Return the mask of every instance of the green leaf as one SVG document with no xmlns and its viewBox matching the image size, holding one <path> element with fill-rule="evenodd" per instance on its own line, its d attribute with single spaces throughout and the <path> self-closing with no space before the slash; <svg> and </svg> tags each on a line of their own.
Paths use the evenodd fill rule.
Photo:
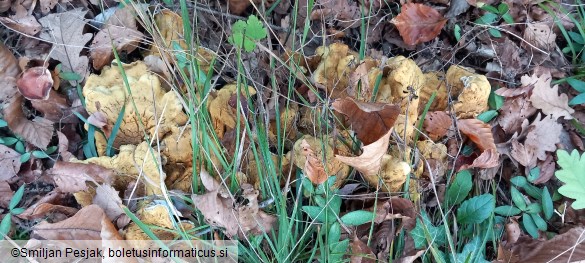
<svg viewBox="0 0 585 263">
<path fill-rule="evenodd" d="M 240 20 L 233 24 L 232 29 L 232 35 L 228 38 L 228 42 L 233 45 L 243 49 L 248 52 L 253 51 L 256 46 L 255 42 L 263 39 L 267 37 L 266 31 L 262 23 L 255 15 L 251 15 L 246 22 Z"/>
<path fill-rule="evenodd" d="M 539 200 L 541 199 L 541 189 L 531 184 L 527 184 L 523 187 L 522 187 L 525 192 L 532 197 Z"/>
<path fill-rule="evenodd" d="M 15 145 L 15 150 L 19 153 L 24 154 L 26 151 L 25 147 L 23 142 L 19 140 Z"/>
<path fill-rule="evenodd" d="M 497 110 L 498 110 L 503 106 L 505 98 L 495 93 L 495 90 L 492 90 L 490 93 L 488 100 L 488 104 L 490 108 L 490 109 Z"/>
<path fill-rule="evenodd" d="M 313 194 L 315 190 L 313 185 L 311 181 L 310 181 L 308 177 L 303 177 L 302 182 L 302 187 L 303 187 L 305 192 L 308 193 L 308 197 L 309 196 Z"/>
<path fill-rule="evenodd" d="M 33 156 L 38 159 L 48 158 L 50 156 L 43 151 L 37 150 L 36 150 L 32 152 L 32 156 Z"/>
<path fill-rule="evenodd" d="M 24 184 L 19 187 L 19 188 L 14 194 L 10 201 L 9 206 L 9 210 L 13 210 L 20 202 L 24 194 L 25 186 L 25 184 Z"/>
<path fill-rule="evenodd" d="M 331 197 L 329 204 L 330 209 L 331 209 L 334 214 L 339 214 L 342 201 L 341 197 L 339 195 L 335 194 Z"/>
<path fill-rule="evenodd" d="M 487 11 L 492 14 L 497 14 L 499 12 L 497 8 L 488 4 L 482 3 L 480 2 L 481 4 L 478 3 L 477 6 L 478 7 L 486 11 Z"/>
<path fill-rule="evenodd" d="M 4 235 L 8 235 L 9 231 L 10 233 L 11 223 L 11 216 L 13 216 L 9 213 L 7 214 L 6 214 L 0 223 L 0 233 L 2 233 L 4 237 Z"/>
<path fill-rule="evenodd" d="M 540 177 L 540 169 L 539 167 L 535 167 L 530 170 L 528 175 L 527 176 L 527 180 L 532 183 Z"/>
<path fill-rule="evenodd" d="M 527 206 L 525 212 L 531 214 L 537 214 L 541 212 L 542 211 L 540 203 L 532 203 L 528 205 Z"/>
<path fill-rule="evenodd" d="M 344 240 L 331 244 L 330 245 L 330 249 L 331 253 L 335 254 L 339 254 L 344 255 L 347 251 L 347 249 L 349 245 L 349 239 L 344 239 Z"/>
<path fill-rule="evenodd" d="M 371 221 L 372 220 L 373 220 L 374 213 L 367 211 L 360 210 L 356 211 L 353 211 L 348 213 L 344 215 L 340 218 L 342 223 L 349 226 L 358 226 L 366 223 Z"/>
<path fill-rule="evenodd" d="M 585 208 L 585 178 L 584 174 L 585 168 L 585 155 L 579 156 L 578 150 L 573 150 L 569 156 L 569 153 L 563 150 L 557 150 L 557 155 L 558 159 L 557 164 L 562 168 L 554 173 L 556 177 L 565 184 L 558 189 L 558 192 L 564 196 L 576 200 L 572 204 L 573 209 L 581 209 Z"/>
<path fill-rule="evenodd" d="M 517 215 L 521 213 L 521 210 L 513 206 L 505 205 L 504 206 L 500 206 L 495 208 L 494 213 L 504 216 L 512 216 Z"/>
<path fill-rule="evenodd" d="M 26 210 L 23 208 L 15 208 L 11 210 L 10 209 L 10 213 L 14 215 L 18 215 L 24 212 Z"/>
<path fill-rule="evenodd" d="M 485 112 L 484 112 L 477 116 L 477 120 L 478 119 L 484 122 L 484 123 L 488 123 L 489 122 L 497 116 L 499 115 L 498 111 L 496 110 L 489 110 Z"/>
<path fill-rule="evenodd" d="M 522 218 L 522 222 L 525 229 L 527 233 L 533 237 L 534 239 L 538 238 L 538 229 L 532 218 L 529 214 L 523 214 Z"/>
<path fill-rule="evenodd" d="M 503 20 L 508 24 L 514 24 L 515 22 L 513 18 L 510 13 L 507 13 L 502 15 Z"/>
<path fill-rule="evenodd" d="M 570 31 L 568 32 L 567 32 L 571 39 L 575 42 L 582 45 L 585 45 L 585 40 L 581 34 L 576 32 Z"/>
<path fill-rule="evenodd" d="M 26 161 L 30 160 L 31 154 L 32 153 L 28 152 L 20 156 L 20 162 L 23 163 L 28 162 Z"/>
<path fill-rule="evenodd" d="M 303 205 L 302 210 L 308 214 L 310 218 L 316 221 L 321 223 L 325 222 L 325 212 L 323 208 L 316 206 L 304 206 Z"/>
<path fill-rule="evenodd" d="M 327 202 L 323 196 L 319 195 L 318 195 L 314 197 L 315 202 L 320 208 L 324 208 L 325 207 Z"/>
<path fill-rule="evenodd" d="M 460 41 L 461 37 L 461 31 L 462 31 L 461 27 L 457 24 L 455 24 L 454 29 L 454 35 L 456 40 L 459 41 Z"/>
<path fill-rule="evenodd" d="M 580 93 L 585 93 L 585 82 L 574 78 L 568 78 L 567 81 L 568 84 L 574 89 Z"/>
<path fill-rule="evenodd" d="M 519 190 L 514 187 L 511 187 L 511 194 L 512 200 L 516 207 L 523 211 L 525 211 L 527 207 L 524 197 L 520 192 Z"/>
<path fill-rule="evenodd" d="M 530 214 L 530 215 L 534 222 L 537 228 L 542 231 L 546 231 L 547 229 L 547 224 L 542 217 L 538 214 Z"/>
<path fill-rule="evenodd" d="M 6 126 L 8 125 L 6 121 L 2 119 L 0 119 L 0 128 L 4 127 L 8 127 Z"/>
<path fill-rule="evenodd" d="M 443 245 L 445 243 L 446 235 L 443 225 L 435 227 L 430 220 L 425 212 L 422 212 L 420 218 L 417 218 L 417 222 L 415 228 L 408 234 L 413 238 L 416 249 L 422 249 L 428 244 L 427 239 L 432 241 L 439 246 Z"/>
<path fill-rule="evenodd" d="M 447 207 L 454 206 L 452 205 L 457 205 L 463 201 L 468 195 L 472 188 L 472 177 L 471 173 L 467 170 L 462 170 L 456 174 L 455 180 L 450 184 L 447 190 L 446 194 L 445 203 Z"/>
<path fill-rule="evenodd" d="M 489 194 L 483 194 L 464 201 L 458 209 L 456 219 L 461 224 L 477 224 L 482 222 L 486 219 L 490 217 L 493 212 L 495 208 L 495 199 L 493 195 Z"/>
<path fill-rule="evenodd" d="M 498 13 L 501 15 L 502 15 L 508 12 L 509 10 L 509 6 L 505 3 L 500 3 L 497 8 L 498 9 Z"/>
<path fill-rule="evenodd" d="M 554 213 L 553 201 L 546 185 L 543 189 L 541 203 L 542 201 L 542 208 L 545 218 L 545 219 L 550 220 L 552 217 Z"/>
<path fill-rule="evenodd" d="M 338 222 L 334 222 L 330 227 L 327 239 L 329 244 L 332 244 L 338 242 L 341 236 L 341 228 L 339 223 Z"/>
<path fill-rule="evenodd" d="M 81 75 L 78 74 L 74 72 L 59 72 L 59 75 L 61 79 L 69 81 L 79 81 L 82 79 Z"/>
<path fill-rule="evenodd" d="M 585 103 L 585 93 L 581 93 L 569 101 L 569 105 L 572 106 L 581 104 Z"/>
<path fill-rule="evenodd" d="M 524 187 L 528 183 L 526 179 L 522 176 L 516 176 L 512 178 L 511 177 L 510 182 L 515 186 L 520 187 Z"/>
<path fill-rule="evenodd" d="M 9 146 L 13 145 L 20 140 L 16 139 L 18 138 L 12 137 L 5 137 L 3 138 L 4 142 L 3 144 Z"/>
<path fill-rule="evenodd" d="M 485 263 L 489 262 L 484 259 L 482 254 L 485 248 L 482 245 L 482 240 L 476 236 L 463 247 L 463 251 L 460 253 L 456 253 L 454 259 L 452 254 L 450 254 L 451 258 L 451 262 L 456 263 L 454 262 L 461 263 L 467 262 L 480 263 Z"/>
<path fill-rule="evenodd" d="M 493 37 L 498 38 L 502 37 L 502 36 L 501 32 L 497 29 L 493 28 L 489 28 L 488 31 Z"/>
<path fill-rule="evenodd" d="M 498 15 L 491 13 L 487 13 L 475 21 L 477 22 L 475 23 L 483 25 L 488 25 L 493 23 L 497 20 L 498 16 Z"/>
<path fill-rule="evenodd" d="M 50 148 L 49 146 L 45 152 L 48 154 L 52 154 L 59 148 L 56 146 L 51 146 Z"/>
</svg>

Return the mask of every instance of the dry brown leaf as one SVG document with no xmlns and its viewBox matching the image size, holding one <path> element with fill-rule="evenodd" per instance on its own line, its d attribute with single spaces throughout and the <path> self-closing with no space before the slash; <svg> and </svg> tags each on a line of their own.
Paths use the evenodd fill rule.
<svg viewBox="0 0 585 263">
<path fill-rule="evenodd" d="M 63 215 L 67 218 L 72 216 L 79 210 L 73 207 L 65 206 L 68 198 L 68 194 L 60 192 L 58 188 L 57 188 L 47 194 L 30 206 L 22 213 L 16 216 L 28 220 L 40 218 L 47 218 L 48 214 L 59 213 Z"/>
<path fill-rule="evenodd" d="M 451 116 L 447 113 L 443 111 L 436 111 L 432 112 L 428 112 L 423 123 L 423 127 L 427 134 L 431 139 L 435 141 L 441 138 L 446 135 L 452 125 L 452 120 Z"/>
<path fill-rule="evenodd" d="M 110 183 L 114 180 L 115 174 L 113 170 L 105 168 L 101 166 L 93 164 L 74 163 L 57 161 L 50 172 L 54 177 L 56 185 L 64 192 L 69 193 L 73 193 L 89 189 L 85 182 L 87 181 L 95 183 Z"/>
<path fill-rule="evenodd" d="M 534 46 L 539 49 L 548 51 L 553 49 L 556 45 L 555 41 L 556 35 L 547 24 L 543 23 L 527 23 L 524 33 L 524 40 L 525 40 Z M 532 46 L 522 42 L 522 46 L 527 49 L 532 49 Z"/>
<path fill-rule="evenodd" d="M 394 219 L 407 217 L 412 219 L 416 218 L 416 214 L 413 202 L 407 199 L 398 197 L 392 197 L 391 199 L 383 203 L 379 204 L 376 210 L 376 216 L 374 222 L 378 224 L 386 220 L 390 220 Z"/>
<path fill-rule="evenodd" d="M 257 197 L 259 192 L 250 185 L 246 184 L 242 185 L 243 193 L 243 197 L 248 201 L 243 204 L 235 204 L 231 196 L 227 196 L 221 192 L 221 187 L 220 183 L 216 181 L 202 168 L 200 175 L 205 187 L 208 188 L 206 194 L 192 196 L 196 208 L 200 210 L 207 222 L 212 226 L 225 228 L 225 234 L 231 238 L 237 234 L 242 235 L 247 235 L 248 233 L 257 234 L 265 233 L 270 231 L 276 219 L 274 216 L 267 214 L 259 209 Z"/>
<path fill-rule="evenodd" d="M 358 102 L 351 98 L 345 98 L 340 100 L 336 100 L 332 105 L 333 109 L 343 114 L 347 117 L 352 129 L 356 132 L 357 136 L 365 146 L 371 144 L 377 141 L 383 136 L 387 134 L 390 129 L 394 126 L 400 112 L 400 107 L 396 105 L 381 103 Z"/>
<path fill-rule="evenodd" d="M 104 228 L 110 232 L 115 228 L 109 220 L 103 210 L 98 205 L 91 205 L 83 208 L 72 217 L 62 221 L 52 224 L 44 221 L 34 227 L 31 236 L 38 239 L 53 240 L 102 240 L 101 233 Z"/>
<path fill-rule="evenodd" d="M 122 202 L 118 192 L 111 185 L 103 184 L 99 184 L 96 189 L 96 194 L 93 199 L 93 203 L 101 207 L 106 214 L 109 219 L 114 222 L 119 222 L 120 217 L 127 217 L 124 212 Z M 122 219 L 121 221 L 129 222 L 129 219 Z"/>
<path fill-rule="evenodd" d="M 358 171 L 365 177 L 376 177 L 380 170 L 382 163 L 382 157 L 386 154 L 389 144 L 389 140 L 392 133 L 392 129 L 389 129 L 386 134 L 373 143 L 363 146 L 361 155 L 357 157 L 352 157 L 336 155 L 335 158 L 340 161 L 355 168 Z"/>
<path fill-rule="evenodd" d="M 568 104 L 568 98 L 566 94 L 558 95 L 558 85 L 551 86 L 552 77 L 548 74 L 543 74 L 538 77 L 534 85 L 530 99 L 534 107 L 541 109 L 543 113 L 552 115 L 555 120 L 560 117 L 564 117 L 564 119 L 573 119 L 571 115 L 575 112 Z M 532 76 L 532 78 L 536 78 L 536 76 Z"/>
<path fill-rule="evenodd" d="M 531 102 L 527 100 L 526 96 L 518 96 L 513 98 L 506 98 L 504 103 L 500 110 L 500 114 L 497 120 L 499 124 L 502 128 L 507 134 L 513 134 L 520 131 L 522 122 L 526 119 L 531 117 L 538 110 L 532 106 Z"/>
<path fill-rule="evenodd" d="M 460 132 L 464 134 L 471 140 L 475 143 L 482 152 L 488 149 L 496 149 L 496 147 L 490 125 L 483 122 L 483 121 L 476 119 L 465 119 L 463 120 L 457 120 L 457 125 Z"/>
<path fill-rule="evenodd" d="M 305 175 L 312 183 L 317 185 L 321 184 L 327 180 L 329 176 L 327 174 L 320 159 L 316 156 L 308 142 L 304 138 L 301 142 L 300 146 L 302 149 L 302 154 L 306 159 L 305 164 L 303 170 Z"/>
<path fill-rule="evenodd" d="M 7 208 L 14 193 L 11 188 L 7 181 L 0 181 L 0 206 Z"/>
<path fill-rule="evenodd" d="M 69 141 L 65 134 L 59 131 L 57 131 L 58 139 L 58 152 L 61 157 L 62 161 L 68 161 L 72 159 L 73 158 L 73 154 L 69 151 Z"/>
<path fill-rule="evenodd" d="M 59 1 L 60 0 L 42 0 L 38 1 L 40 2 L 41 11 L 42 15 L 46 15 L 56 6 Z"/>
<path fill-rule="evenodd" d="M 566 232 L 558 235 L 549 240 L 534 239 L 527 235 L 519 237 L 516 242 L 506 244 L 499 250 L 498 257 L 498 262 L 518 263 L 523 262 L 539 263 L 558 262 L 580 262 L 585 260 L 585 228 L 581 227 L 575 227 Z"/>
<path fill-rule="evenodd" d="M 21 5 L 14 5 L 13 8 L 15 14 L 9 17 L 0 17 L 0 24 L 4 24 L 5 26 L 23 34 L 30 36 L 34 36 L 41 31 L 42 27 L 33 15 L 28 12 L 26 8 Z"/>
<path fill-rule="evenodd" d="M 532 183 L 536 185 L 539 184 L 543 184 L 547 182 L 553 177 L 554 173 L 556 170 L 556 164 L 554 159 L 552 155 L 548 155 L 545 161 L 538 161 L 538 167 L 540 167 L 540 174 L 538 178 Z"/>
<path fill-rule="evenodd" d="M 371 248 L 367 246 L 367 244 L 362 241 L 356 236 L 355 236 L 350 244 L 351 254 L 350 262 L 353 263 L 373 263 L 377 262 L 376 257 L 373 252 Z"/>
<path fill-rule="evenodd" d="M 421 4 L 407 3 L 401 7 L 401 11 L 399 15 L 391 21 L 398 29 L 404 41 L 408 45 L 414 45 L 432 40 L 433 39 L 438 36 L 441 30 L 447 21 L 438 11 L 428 6 Z"/>
<path fill-rule="evenodd" d="M 93 67 L 98 70 L 111 63 L 114 56 L 112 48 L 112 44 L 115 46 L 118 53 L 123 51 L 129 53 L 136 49 L 144 35 L 137 30 L 135 18 L 131 8 L 127 7 L 118 9 L 106 22 L 104 27 L 96 34 L 90 46 L 90 54 L 93 63 Z"/>
<path fill-rule="evenodd" d="M 21 164 L 20 159 L 21 154 L 10 148 L 4 145 L 0 144 L 0 172 L 0 181 L 5 181 L 17 175 L 20 169 Z"/>
<path fill-rule="evenodd" d="M 24 114 L 23 109 L 24 98 L 19 94 L 9 102 L 8 106 L 4 108 L 4 118 L 12 132 L 17 134 L 30 143 L 41 149 L 45 150 L 50 142 L 53 134 L 54 127 L 51 121 L 41 117 L 34 117 L 31 122 Z"/>
<path fill-rule="evenodd" d="M 462 165 L 460 169 L 459 170 L 469 169 L 474 168 L 492 168 L 496 167 L 500 165 L 499 160 L 500 157 L 496 149 L 487 149 L 481 153 L 473 162 L 471 165 Z"/>
<path fill-rule="evenodd" d="M 16 79 L 20 73 L 20 69 L 17 60 L 9 48 L 5 46 L 1 41 L 0 44 L 0 83 L 3 83 L 3 88 L 0 89 L 0 109 L 4 108 L 5 105 L 18 93 L 16 85 Z"/>
<path fill-rule="evenodd" d="M 562 125 L 556 122 L 550 114 L 541 120 L 541 116 L 540 113 L 529 127 L 529 131 L 523 144 L 519 143 L 516 139 L 512 139 L 510 155 L 525 167 L 532 168 L 537 164 L 537 160 L 545 161 L 547 157 L 547 152 L 552 152 L 557 149 L 556 144 L 560 142 L 560 137 L 562 130 Z"/>
<path fill-rule="evenodd" d="M 83 81 L 88 71 L 88 66 L 89 58 L 80 54 L 84 48 L 86 44 L 92 37 L 92 33 L 83 33 L 86 22 L 84 17 L 87 12 L 80 9 L 75 9 L 61 13 L 52 13 L 38 20 L 45 30 L 38 36 L 45 41 L 53 44 L 53 48 L 50 54 L 52 58 L 62 63 L 62 71 L 67 72 L 74 72 L 80 75 Z"/>
<path fill-rule="evenodd" d="M 9 10 L 12 4 L 12 0 L 0 0 L 0 13 L 7 12 L 5 11 Z"/>
</svg>

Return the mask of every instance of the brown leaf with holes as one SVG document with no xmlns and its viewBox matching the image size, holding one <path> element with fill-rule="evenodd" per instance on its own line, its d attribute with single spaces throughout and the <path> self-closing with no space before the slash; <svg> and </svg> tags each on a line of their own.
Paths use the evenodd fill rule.
<svg viewBox="0 0 585 263">
<path fill-rule="evenodd" d="M 21 154 L 10 148 L 4 145 L 0 144 L 0 181 L 5 181 L 17 175 L 20 169 L 21 164 L 20 160 Z"/>
<path fill-rule="evenodd" d="M 496 149 L 496 147 L 490 125 L 483 122 L 483 121 L 476 119 L 465 119 L 463 120 L 457 120 L 457 125 L 460 132 L 464 134 L 471 140 L 475 143 L 482 152 L 488 149 Z"/>
<path fill-rule="evenodd" d="M 115 173 L 114 171 L 95 164 L 89 164 L 65 162 L 57 161 L 49 173 L 53 175 L 56 185 L 60 188 L 62 192 L 71 193 L 87 190 L 86 181 L 97 183 L 110 183 L 115 177 Z"/>
<path fill-rule="evenodd" d="M 521 42 L 523 48 L 529 50 L 533 50 L 539 52 L 533 47 L 546 51 L 552 50 L 556 45 L 556 34 L 552 31 L 551 27 L 544 23 L 527 23 L 524 33 L 524 38 L 527 42 Z"/>
<path fill-rule="evenodd" d="M 316 156 L 311 147 L 307 141 L 303 139 L 300 145 L 302 150 L 302 155 L 306 156 L 306 159 L 303 171 L 312 183 L 317 185 L 324 182 L 329 178 L 320 159 Z"/>
<path fill-rule="evenodd" d="M 376 177 L 379 172 L 382 165 L 382 157 L 386 154 L 389 144 L 389 140 L 392 132 L 391 128 L 386 134 L 377 140 L 377 141 L 365 146 L 363 146 L 361 155 L 356 157 L 352 157 L 336 155 L 335 158 L 340 161 L 355 168 L 358 171 L 365 177 Z"/>
<path fill-rule="evenodd" d="M 367 246 L 367 244 L 362 241 L 356 236 L 354 236 L 354 237 L 350 244 L 351 254 L 351 255 L 350 259 L 351 263 L 373 263 L 377 262 L 376 257 L 373 252 L 371 248 Z"/>
<path fill-rule="evenodd" d="M 381 103 L 358 102 L 351 98 L 346 97 L 346 98 L 336 100 L 332 105 L 333 109 L 345 115 L 347 118 L 352 130 L 356 132 L 357 136 L 365 146 L 374 143 L 388 132 L 394 125 L 400 113 L 400 107 L 397 105 Z"/>
<path fill-rule="evenodd" d="M 532 117 L 532 115 L 536 113 L 537 109 L 533 107 L 531 103 L 526 96 L 518 96 L 513 98 L 506 98 L 504 103 L 500 110 L 500 114 L 497 120 L 499 124 L 502 128 L 507 134 L 513 134 L 517 132 L 520 132 L 522 123 L 525 119 Z"/>
<path fill-rule="evenodd" d="M 435 141 L 445 136 L 452 125 L 452 119 L 447 112 L 440 111 L 436 111 L 432 112 L 428 112 L 423 123 L 423 128 L 427 133 L 430 138 Z"/>
<path fill-rule="evenodd" d="M 72 217 L 57 223 L 50 223 L 44 221 L 34 227 L 32 231 L 31 237 L 39 239 L 52 240 L 102 240 L 102 232 L 111 232 L 111 234 L 117 234 L 113 225 L 108 219 L 107 216 L 99 206 L 95 205 L 90 205 L 83 208 Z M 122 239 L 118 234 L 118 241 Z"/>
<path fill-rule="evenodd" d="M 83 11 L 79 8 L 60 13 L 52 13 L 38 20 L 44 28 L 39 36 L 43 40 L 49 43 L 53 43 L 53 49 L 50 54 L 51 58 L 61 62 L 63 72 L 74 72 L 80 75 L 83 81 L 88 71 L 88 64 L 89 60 L 87 56 L 81 54 L 86 44 L 92 37 L 92 33 L 84 33 L 84 28 L 86 24 L 85 16 L 88 11 Z M 72 85 L 78 84 L 73 82 Z"/>
<path fill-rule="evenodd" d="M 122 52 L 123 51 L 129 53 L 136 49 L 139 45 L 141 39 L 145 36 L 137 30 L 136 22 L 132 11 L 130 7 L 117 9 L 114 14 L 106 21 L 105 25 L 95 36 L 90 46 L 90 56 L 92 59 L 93 67 L 98 70 L 111 63 L 114 56 L 112 45 L 113 44 L 118 52 Z"/>
<path fill-rule="evenodd" d="M 200 210 L 208 224 L 215 227 L 221 227 L 225 229 L 224 233 L 231 238 L 237 234 L 241 236 L 249 233 L 258 234 L 270 232 L 276 219 L 275 217 L 264 212 L 259 209 L 257 200 L 259 192 L 248 184 L 243 184 L 241 187 L 243 191 L 241 196 L 246 200 L 242 203 L 235 203 L 233 197 L 226 193 L 222 185 L 217 181 L 206 171 L 203 168 L 199 175 L 207 191 L 204 195 L 192 195 L 193 202 L 196 208 Z"/>
<path fill-rule="evenodd" d="M 414 45 L 432 40 L 439 35 L 443 27 L 447 21 L 438 11 L 428 6 L 421 4 L 407 3 L 401 7 L 401 11 L 399 15 L 394 18 L 392 22 L 397 28 L 404 41 L 408 45 Z"/>
<path fill-rule="evenodd" d="M 557 149 L 556 144 L 560 142 L 560 137 L 562 130 L 562 125 L 560 124 L 550 115 L 543 118 L 538 114 L 536 118 L 528 127 L 529 132 L 527 134 L 524 143 L 520 143 L 513 139 L 512 142 L 512 148 L 510 155 L 522 165 L 531 168 L 537 164 L 537 160 L 545 161 L 548 155 L 547 152 L 552 152 Z"/>
<path fill-rule="evenodd" d="M 532 76 L 531 78 L 535 79 L 534 89 L 532 91 L 532 95 L 530 96 L 530 100 L 535 107 L 541 110 L 544 114 L 552 115 L 554 119 L 561 117 L 565 119 L 573 119 L 571 115 L 575 112 L 568 104 L 568 99 L 567 94 L 563 93 L 559 96 L 558 91 L 558 85 L 551 86 L 552 77 L 548 74 L 543 74 L 538 77 Z"/>
</svg>

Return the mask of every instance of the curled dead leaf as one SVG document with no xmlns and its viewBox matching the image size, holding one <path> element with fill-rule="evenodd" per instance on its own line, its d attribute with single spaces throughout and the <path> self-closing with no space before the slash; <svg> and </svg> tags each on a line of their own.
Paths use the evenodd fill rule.
<svg viewBox="0 0 585 263">
<path fill-rule="evenodd" d="M 325 171 L 325 170 L 320 159 L 316 156 L 308 142 L 304 138 L 301 142 L 300 146 L 302 149 L 302 154 L 306 159 L 305 164 L 303 170 L 311 182 L 316 185 L 324 183 L 329 177 Z"/>
<path fill-rule="evenodd" d="M 17 152 L 13 149 L 4 145 L 0 144 L 0 172 L 0 181 L 5 181 L 17 175 L 20 170 L 21 165 L 20 158 L 21 154 Z"/>
<path fill-rule="evenodd" d="M 464 134 L 472 141 L 476 144 L 481 151 L 484 151 L 488 149 L 496 149 L 496 147 L 490 125 L 483 122 L 483 121 L 476 119 L 461 119 L 457 121 L 457 126 L 460 132 Z"/>
<path fill-rule="evenodd" d="M 364 145 L 368 145 L 377 141 L 388 133 L 392 128 L 397 119 L 400 112 L 400 107 L 397 105 L 382 103 L 372 103 L 355 101 L 353 98 L 345 98 L 344 99 L 336 100 L 332 105 L 333 109 L 347 116 L 348 121 L 352 129 L 357 133 L 357 137 L 361 140 Z"/>
<path fill-rule="evenodd" d="M 389 129 L 386 134 L 373 143 L 366 145 L 362 147 L 362 154 L 356 157 L 352 157 L 336 155 L 335 158 L 340 161 L 355 168 L 357 170 L 365 177 L 376 177 L 379 172 L 382 165 L 382 158 L 386 153 L 388 148 L 389 142 L 390 137 L 392 133 L 392 129 Z"/>
<path fill-rule="evenodd" d="M 55 182 L 62 192 L 73 193 L 86 190 L 88 188 L 86 184 L 87 181 L 97 183 L 111 182 L 114 179 L 115 175 L 114 171 L 95 164 L 89 164 L 65 162 L 58 161 L 50 171 L 50 172 L 54 177 Z"/>
<path fill-rule="evenodd" d="M 427 133 L 428 136 L 433 140 L 437 140 L 445 136 L 452 125 L 453 120 L 449 114 L 443 111 L 435 111 L 433 112 L 428 112 L 423 123 L 423 127 Z"/>
</svg>

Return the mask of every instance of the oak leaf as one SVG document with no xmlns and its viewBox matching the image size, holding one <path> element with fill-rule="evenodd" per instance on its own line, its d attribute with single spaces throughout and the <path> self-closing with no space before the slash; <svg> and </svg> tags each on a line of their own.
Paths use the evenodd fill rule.
<svg viewBox="0 0 585 263">
<path fill-rule="evenodd" d="M 497 120 L 499 124 L 502 128 L 507 134 L 513 134 L 520 131 L 522 123 L 524 120 L 532 116 L 537 110 L 531 103 L 526 96 L 518 96 L 513 98 L 507 98 L 504 103 L 500 110 L 500 115 Z"/>
<path fill-rule="evenodd" d="M 414 45 L 432 40 L 433 39 L 438 36 L 441 30 L 447 21 L 438 11 L 428 6 L 421 4 L 408 3 L 403 5 L 400 14 L 392 20 L 393 24 L 398 28 L 400 34 L 407 45 Z"/>
<path fill-rule="evenodd" d="M 560 141 L 560 137 L 562 130 L 562 125 L 558 123 L 553 117 L 549 115 L 542 119 L 541 114 L 538 114 L 535 120 L 527 128 L 528 131 L 524 143 L 520 143 L 517 139 L 511 139 L 511 147 L 510 156 L 512 157 L 521 164 L 526 167 L 532 168 L 537 164 L 537 160 L 543 161 L 547 159 L 547 152 L 551 152 L 556 150 L 556 144 Z"/>
<path fill-rule="evenodd" d="M 333 109 L 345 115 L 358 137 L 365 146 L 375 142 L 387 133 L 394 125 L 400 113 L 400 107 L 397 105 L 382 103 L 372 103 L 355 101 L 354 99 L 346 97 L 335 101 L 332 105 Z"/>
<path fill-rule="evenodd" d="M 86 44 L 92 37 L 92 33 L 83 33 L 86 22 L 84 18 L 87 12 L 80 9 L 75 9 L 61 13 L 52 13 L 38 20 L 44 29 L 39 36 L 42 40 L 53 44 L 53 49 L 50 54 L 51 58 L 62 62 L 62 71 L 67 72 L 74 72 L 80 75 L 83 80 L 88 72 L 88 57 L 80 54 L 84 48 Z"/>
<path fill-rule="evenodd" d="M 551 86 L 551 78 L 550 74 L 544 74 L 537 77 L 532 75 L 532 78 L 538 78 L 534 85 L 530 99 L 535 108 L 541 109 L 543 113 L 551 115 L 555 119 L 562 117 L 565 119 L 572 119 L 572 115 L 574 111 L 568 104 L 568 98 L 566 94 L 558 95 L 558 85 Z"/>
<path fill-rule="evenodd" d="M 229 237 L 235 236 L 236 234 L 245 235 L 249 233 L 258 234 L 270 231 L 276 219 L 274 216 L 267 214 L 259 209 L 257 199 L 259 192 L 250 185 L 246 184 L 242 184 L 243 197 L 247 202 L 240 204 L 235 202 L 232 196 L 224 194 L 226 191 L 221 184 L 211 177 L 203 168 L 199 175 L 207 191 L 204 195 L 193 195 L 193 200 L 196 208 L 200 210 L 208 223 L 213 226 L 225 228 L 225 234 Z"/>
</svg>

